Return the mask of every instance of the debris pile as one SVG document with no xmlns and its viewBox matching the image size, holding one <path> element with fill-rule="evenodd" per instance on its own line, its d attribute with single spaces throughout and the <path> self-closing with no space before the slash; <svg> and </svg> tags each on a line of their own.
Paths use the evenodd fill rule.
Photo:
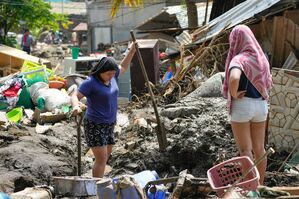
<svg viewBox="0 0 299 199">
<path fill-rule="evenodd" d="M 193 98 L 187 97 L 182 100 L 174 104 L 166 105 L 161 111 L 162 120 L 165 128 L 168 142 L 168 146 L 164 152 L 159 151 L 155 131 L 156 125 L 152 109 L 132 110 L 129 116 L 131 123 L 121 131 L 119 138 L 110 163 L 113 167 L 113 175 L 124 173 L 132 173 L 146 169 L 154 169 L 166 176 L 173 175 L 177 175 L 179 171 L 187 168 L 191 173 L 197 177 L 201 177 L 206 176 L 206 171 L 214 164 L 216 160 L 221 161 L 222 158 L 228 158 L 234 156 L 236 152 L 230 126 L 227 122 L 227 115 L 225 105 L 225 100 L 218 98 Z M 221 158 L 218 154 L 221 154 Z"/>
</svg>

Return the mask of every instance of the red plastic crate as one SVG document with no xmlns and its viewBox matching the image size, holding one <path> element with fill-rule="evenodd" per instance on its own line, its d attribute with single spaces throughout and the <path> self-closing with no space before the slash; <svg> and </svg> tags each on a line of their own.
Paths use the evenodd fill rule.
<svg viewBox="0 0 299 199">
<path fill-rule="evenodd" d="M 245 156 L 236 157 L 223 162 L 209 169 L 207 172 L 208 179 L 211 186 L 218 196 L 223 196 L 224 192 L 242 176 L 246 172 L 253 166 L 253 163 L 249 157 Z M 258 171 L 255 166 L 251 171 L 243 180 L 239 182 L 236 186 L 237 187 L 241 188 L 241 194 L 245 194 L 251 190 L 256 190 L 259 183 L 259 175 Z"/>
</svg>

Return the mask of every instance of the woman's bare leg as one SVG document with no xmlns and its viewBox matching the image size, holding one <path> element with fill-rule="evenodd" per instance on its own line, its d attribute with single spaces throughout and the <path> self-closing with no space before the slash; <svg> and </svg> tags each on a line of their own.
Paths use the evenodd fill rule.
<svg viewBox="0 0 299 199">
<path fill-rule="evenodd" d="M 91 148 L 93 153 L 95 157 L 95 161 L 93 165 L 92 174 L 93 178 L 94 177 L 102 178 L 104 175 L 107 159 L 108 155 L 107 154 L 107 146 L 104 146 L 100 147 L 93 147 Z"/>
<path fill-rule="evenodd" d="M 265 154 L 265 149 L 264 145 L 265 139 L 265 135 L 266 121 L 262 122 L 252 122 L 251 125 L 251 135 L 253 151 L 255 160 L 259 159 L 259 158 Z M 260 175 L 260 184 L 263 185 L 265 175 L 267 164 L 267 158 L 265 158 L 257 167 L 258 170 Z"/>
<path fill-rule="evenodd" d="M 250 122 L 246 122 L 242 123 L 238 122 L 231 122 L 231 124 L 235 140 L 241 156 L 247 156 L 253 160 L 252 149 L 251 135 L 250 130 Z"/>
</svg>

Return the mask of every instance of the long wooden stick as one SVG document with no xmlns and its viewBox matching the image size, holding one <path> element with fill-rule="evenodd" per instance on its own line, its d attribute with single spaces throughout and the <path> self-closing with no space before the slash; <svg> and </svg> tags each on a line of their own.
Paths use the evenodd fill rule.
<svg viewBox="0 0 299 199">
<path fill-rule="evenodd" d="M 162 152 L 163 151 L 166 149 L 167 145 L 167 141 L 165 132 L 163 127 L 161 123 L 157 107 L 152 89 L 150 84 L 142 57 L 135 38 L 133 30 L 130 31 L 133 42 L 135 42 L 135 46 L 137 55 L 137 57 L 139 61 L 145 81 L 149 90 L 150 95 L 152 100 L 153 105 L 156 118 L 158 127 L 157 137 L 158 139 L 159 148 Z"/>
<path fill-rule="evenodd" d="M 81 176 L 81 125 L 83 120 L 83 116 L 84 117 L 82 113 L 78 115 L 75 118 L 77 126 L 77 154 L 78 158 L 77 156 L 77 175 L 80 176 Z"/>
<path fill-rule="evenodd" d="M 294 152 L 298 147 L 299 145 L 299 141 L 294 147 L 287 157 L 281 165 L 277 171 L 278 172 L 279 172 L 288 160 Z"/>
</svg>

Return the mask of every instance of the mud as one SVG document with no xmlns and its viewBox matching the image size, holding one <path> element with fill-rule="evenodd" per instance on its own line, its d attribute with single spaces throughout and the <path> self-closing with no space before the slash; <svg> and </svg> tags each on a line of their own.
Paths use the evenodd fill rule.
<svg viewBox="0 0 299 199">
<path fill-rule="evenodd" d="M 75 161 L 77 150 L 77 145 L 76 130 L 74 125 L 75 123 L 62 122 L 55 125 L 49 131 L 44 134 L 39 134 L 35 133 L 35 128 L 30 127 L 26 127 L 22 129 L 18 129 L 17 127 L 10 128 L 9 131 L 1 131 L 0 134 L 0 191 L 2 191 L 10 193 L 22 190 L 26 187 L 37 185 L 48 185 L 52 184 L 52 176 L 71 175 L 75 175 L 76 171 L 76 161 Z"/>
<path fill-rule="evenodd" d="M 114 148 L 113 154 L 108 163 L 112 167 L 112 171 L 106 175 L 112 177 L 123 174 L 133 174 L 147 169 L 156 170 L 161 177 L 177 176 L 181 170 L 186 169 L 196 177 L 206 177 L 206 171 L 217 163 L 238 155 L 230 126 L 228 122 L 224 98 L 204 98 L 189 96 L 179 102 L 159 108 L 167 137 L 168 145 L 165 151 L 160 151 L 156 136 L 157 128 L 154 113 L 150 103 L 140 109 L 130 109 L 136 105 L 124 106 L 119 109 L 124 117 L 119 119 L 121 122 L 117 128 L 117 142 Z M 0 131 L 0 191 L 11 193 L 21 190 L 28 186 L 43 185 L 53 185 L 52 176 L 69 176 L 76 175 L 77 153 L 77 136 L 75 121 L 69 120 L 54 125 L 44 134 L 37 134 L 34 127 L 25 127 L 25 129 L 11 128 L 7 131 Z M 284 153 L 270 156 L 266 184 L 272 186 L 288 185 L 286 186 L 298 185 L 298 176 L 276 172 L 281 163 L 288 154 Z M 83 156 L 88 151 L 82 134 L 82 172 L 90 174 L 93 158 L 89 155 Z"/>
</svg>

